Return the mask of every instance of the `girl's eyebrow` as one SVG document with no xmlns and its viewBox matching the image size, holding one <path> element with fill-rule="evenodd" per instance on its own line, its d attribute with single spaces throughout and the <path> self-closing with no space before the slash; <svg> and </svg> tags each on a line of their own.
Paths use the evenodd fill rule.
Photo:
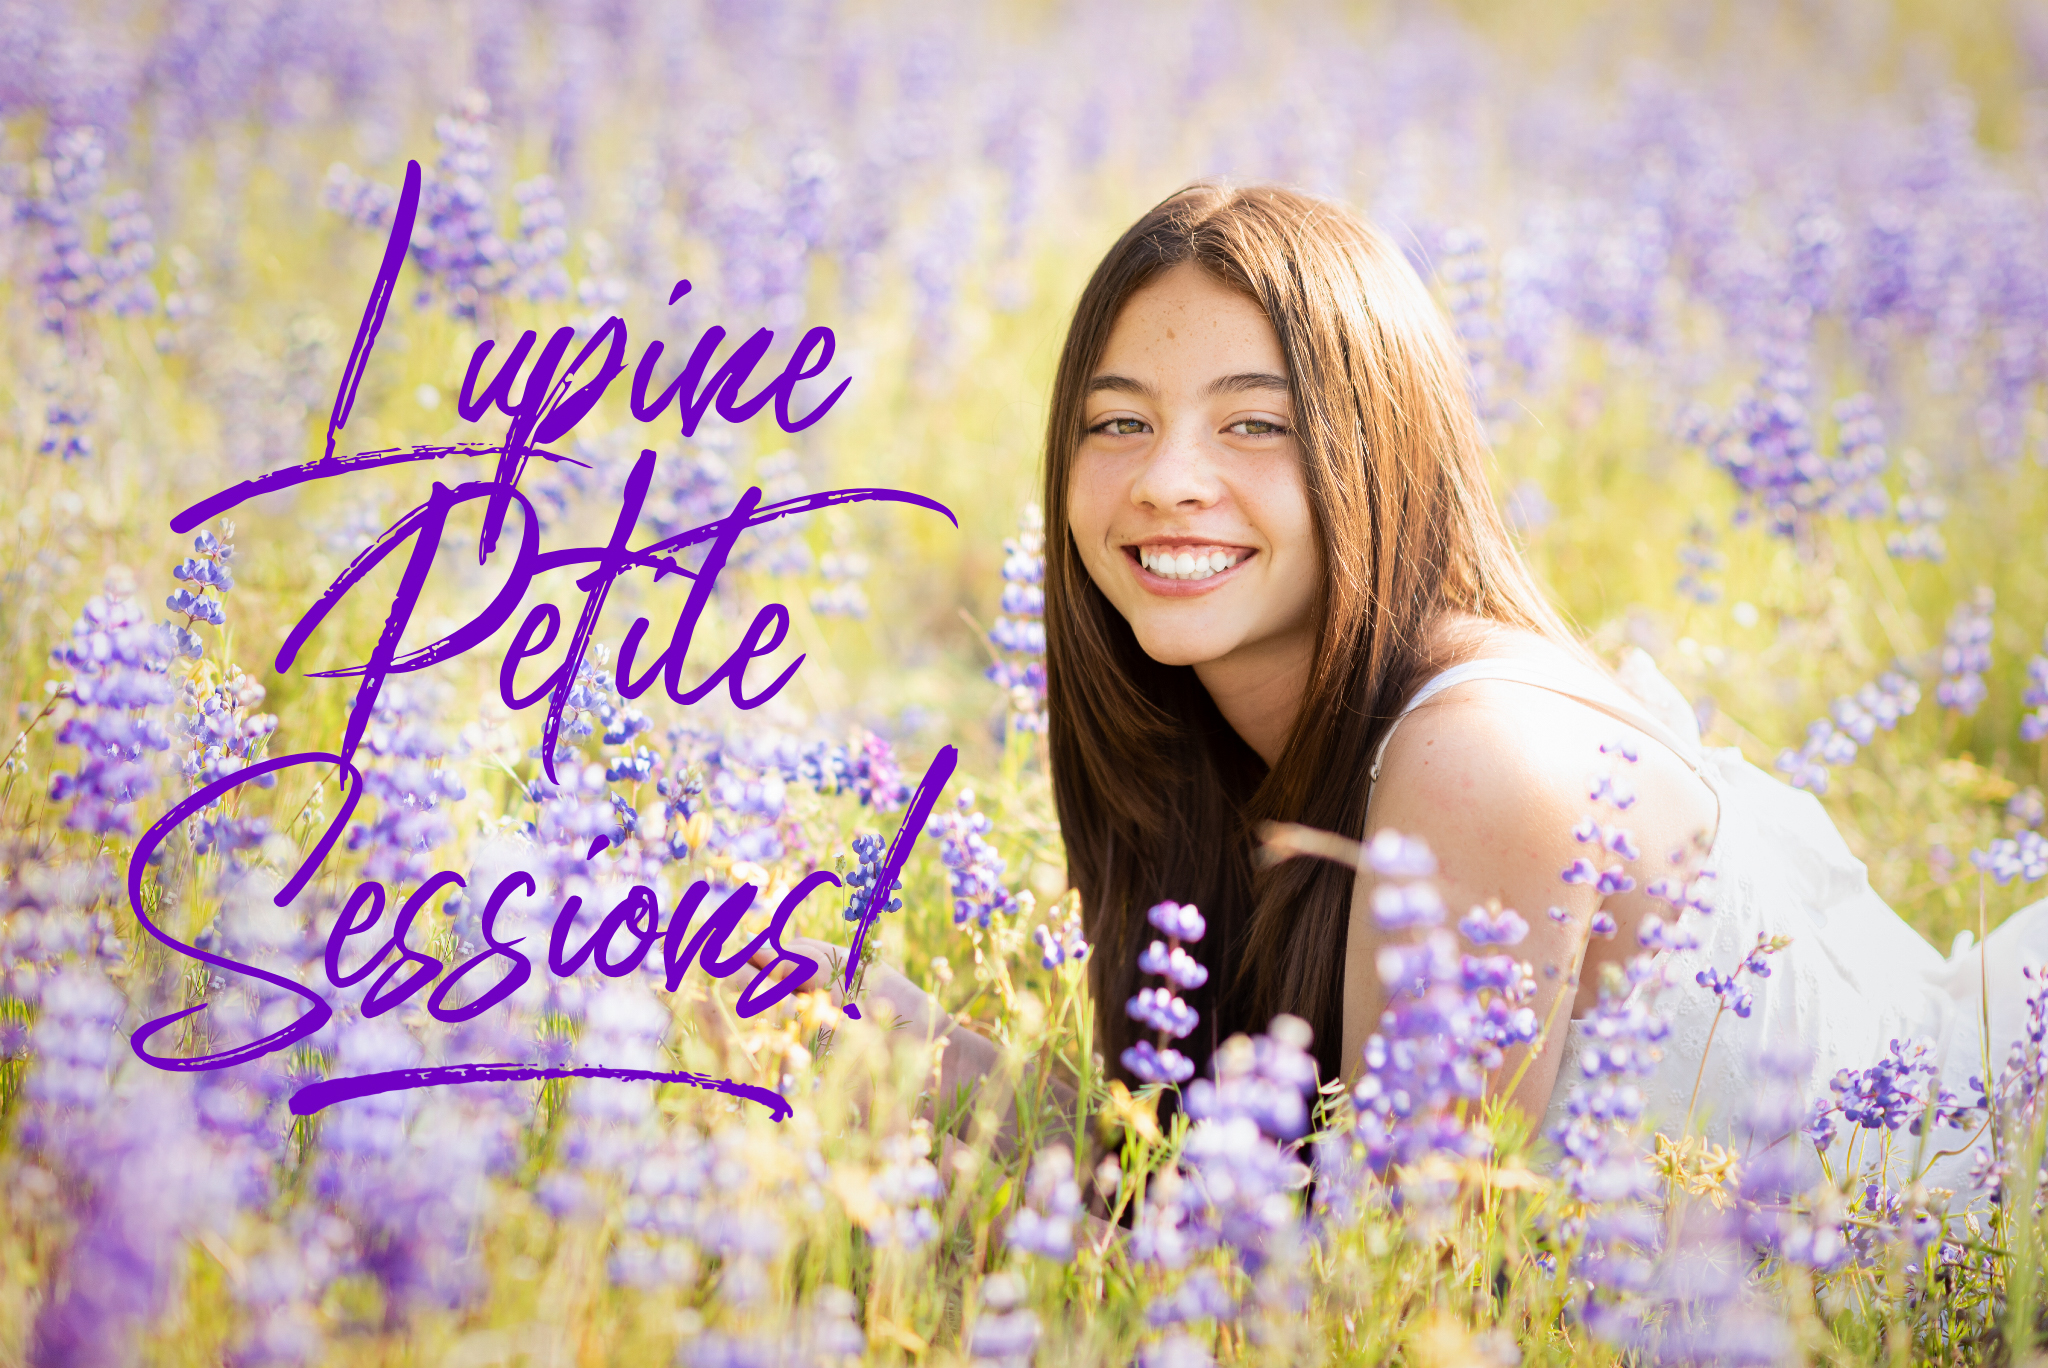
<svg viewBox="0 0 2048 1368">
<path fill-rule="evenodd" d="M 1201 392 L 1201 397 L 1211 397 L 1222 394 L 1258 391 L 1275 391 L 1286 394 L 1291 392 L 1286 376 L 1268 372 L 1249 372 L 1218 377 L 1207 384 Z M 1140 380 L 1116 374 L 1102 374 L 1091 378 L 1085 393 L 1091 395 L 1100 392 L 1120 392 L 1150 399 L 1157 397 L 1153 388 Z"/>
<path fill-rule="evenodd" d="M 1277 391 L 1283 395 L 1291 393 L 1286 376 L 1267 372 L 1254 372 L 1223 376 L 1212 381 L 1201 391 L 1204 398 L 1223 394 L 1258 391 Z"/>
<path fill-rule="evenodd" d="M 1141 381 L 1129 377 L 1113 374 L 1103 374 L 1092 377 L 1084 394 L 1091 395 L 1100 392 L 1114 392 L 1127 393 L 1143 398 L 1154 398 L 1155 394 L 1151 386 Z"/>
</svg>

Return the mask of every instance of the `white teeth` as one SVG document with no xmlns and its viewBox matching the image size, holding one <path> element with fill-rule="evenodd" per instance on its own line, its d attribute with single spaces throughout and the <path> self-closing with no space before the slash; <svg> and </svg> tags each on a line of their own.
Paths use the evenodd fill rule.
<svg viewBox="0 0 2048 1368">
<path fill-rule="evenodd" d="M 1201 581 L 1234 567 L 1242 557 L 1239 553 L 1218 549 L 1202 553 L 1161 551 L 1140 548 L 1139 561 L 1149 570 L 1160 577 Z"/>
</svg>

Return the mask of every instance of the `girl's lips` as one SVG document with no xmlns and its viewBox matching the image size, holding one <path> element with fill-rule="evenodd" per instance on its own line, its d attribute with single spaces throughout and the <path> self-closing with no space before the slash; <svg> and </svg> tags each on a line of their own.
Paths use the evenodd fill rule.
<svg viewBox="0 0 2048 1368">
<path fill-rule="evenodd" d="M 1139 585 L 1157 596 L 1173 598 L 1195 597 L 1206 593 L 1233 577 L 1254 559 L 1258 553 L 1253 550 L 1236 564 L 1224 570 L 1200 580 L 1169 578 L 1156 574 L 1145 567 L 1139 557 L 1139 547 L 1126 545 L 1123 550 Z"/>
</svg>

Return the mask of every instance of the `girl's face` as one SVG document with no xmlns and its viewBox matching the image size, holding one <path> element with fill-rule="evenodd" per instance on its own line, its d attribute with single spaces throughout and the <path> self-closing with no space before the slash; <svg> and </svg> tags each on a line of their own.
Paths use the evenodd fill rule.
<svg viewBox="0 0 2048 1368">
<path fill-rule="evenodd" d="M 1286 366 L 1276 334 L 1260 306 L 1191 263 L 1162 273 L 1129 299 L 1118 316 L 1084 399 L 1084 436 L 1075 456 L 1067 515 L 1076 544 L 1094 582 L 1125 617 L 1146 654 L 1165 665 L 1193 665 L 1213 693 L 1223 683 L 1239 687 L 1304 671 L 1313 652 L 1321 565 L 1292 419 Z"/>
</svg>

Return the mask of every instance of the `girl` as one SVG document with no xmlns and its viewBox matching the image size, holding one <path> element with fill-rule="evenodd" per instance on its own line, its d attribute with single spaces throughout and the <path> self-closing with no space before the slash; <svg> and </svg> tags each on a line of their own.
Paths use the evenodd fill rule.
<svg viewBox="0 0 2048 1368">
<path fill-rule="evenodd" d="M 1824 1096 L 1835 1070 L 1873 1065 L 1894 1038 L 1917 1037 L 1935 1049 L 1944 1082 L 1961 1095 L 1984 1066 L 1984 1004 L 1999 1057 L 2020 1028 L 2022 959 L 2048 957 L 2048 917 L 2038 903 L 1999 928 L 1988 950 L 1947 963 L 1880 900 L 1817 802 L 1723 750 L 1703 750 L 1691 710 L 1641 653 L 1614 676 L 1569 633 L 1518 555 L 1492 499 L 1461 347 L 1421 281 L 1388 239 L 1339 205 L 1282 189 L 1194 185 L 1163 202 L 1126 231 L 1093 275 L 1073 315 L 1052 394 L 1045 463 L 1050 771 L 1070 869 L 1089 927 L 1099 1042 L 1112 1069 L 1138 1029 L 1125 1015 L 1154 902 L 1196 903 L 1209 921 L 1200 1029 L 1182 1045 L 1202 1072 L 1219 1041 L 1288 1012 L 1309 1022 L 1322 1075 L 1352 1079 L 1387 998 L 1374 965 L 1383 936 L 1368 908 L 1371 881 L 1333 863 L 1299 860 L 1260 869 L 1254 858 L 1263 823 L 1289 821 L 1359 840 L 1387 828 L 1427 841 L 1449 909 L 1494 903 L 1520 911 L 1531 929 L 1516 953 L 1538 966 L 1537 1020 L 1555 1023 L 1489 1081 L 1533 1119 L 1554 1118 L 1572 1084 L 1603 971 L 1636 955 L 1645 930 L 1664 950 L 1670 1035 L 1647 1099 L 1655 1122 L 1726 1134 L 1760 1046 L 1794 1047 L 1808 1059 L 1806 1097 Z M 1637 797 L 1603 862 L 1626 876 L 1597 883 L 1559 879 L 1589 849 L 1576 836 L 1592 783 L 1612 768 Z M 951 1033 L 946 1080 L 968 1080 L 993 1064 L 993 1046 L 955 1027 L 902 975 L 882 971 L 868 993 L 914 1025 Z M 1744 978 L 1755 1007 L 1708 1037 L 1718 1003 L 1695 975 L 1740 965 L 1763 937 L 1790 937 L 1765 978 Z M 1649 886 L 1673 875 L 1714 893 L 1676 920 Z M 1950 1155 L 1928 1177 L 1943 1187 L 1967 1187 L 1966 1161 Z"/>
</svg>

